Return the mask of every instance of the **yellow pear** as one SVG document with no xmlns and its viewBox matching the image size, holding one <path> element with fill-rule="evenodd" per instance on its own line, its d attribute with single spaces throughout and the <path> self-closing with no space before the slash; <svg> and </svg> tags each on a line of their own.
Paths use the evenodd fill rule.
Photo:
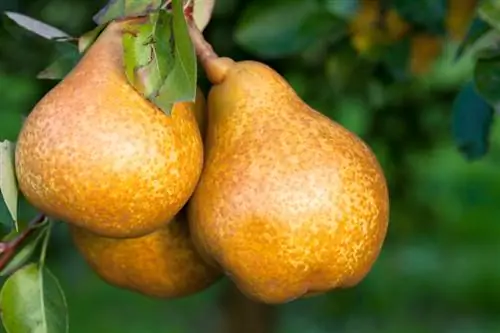
<svg viewBox="0 0 500 333">
<path fill-rule="evenodd" d="M 138 238 L 117 239 L 102 237 L 91 233 L 85 229 L 70 225 L 70 233 L 78 251 L 93 270 L 105 281 L 111 285 L 153 297 L 166 298 L 184 297 L 206 289 L 218 280 L 222 275 L 219 270 L 205 263 L 196 251 L 190 239 L 188 226 L 183 209 L 179 214 L 167 225 L 152 233 Z"/>
<path fill-rule="evenodd" d="M 255 300 L 266 303 L 282 303 L 304 296 L 357 285 L 367 275 L 380 253 L 388 228 L 389 206 L 388 188 L 383 172 L 376 158 L 368 146 L 354 134 L 307 105 L 278 73 L 264 64 L 252 61 L 236 62 L 228 58 L 221 58 L 199 47 L 199 40 L 193 37 L 198 49 L 198 55 L 213 86 L 207 99 L 208 111 L 208 126 L 205 144 L 205 165 L 197 187 L 188 204 L 188 216 L 192 238 L 201 255 L 213 264 L 221 267 L 244 294 Z"/>
<path fill-rule="evenodd" d="M 122 37 L 127 22 L 111 22 L 71 72 L 55 87 L 43 97 L 28 116 L 20 133 L 16 149 L 16 170 L 20 188 L 30 203 L 49 215 L 103 236 L 120 238 L 143 236 L 161 227 L 175 216 L 185 204 L 196 186 L 203 165 L 203 146 L 194 113 L 195 103 L 178 103 L 174 105 L 171 115 L 167 115 L 145 98 L 129 84 L 124 73 Z"/>
</svg>

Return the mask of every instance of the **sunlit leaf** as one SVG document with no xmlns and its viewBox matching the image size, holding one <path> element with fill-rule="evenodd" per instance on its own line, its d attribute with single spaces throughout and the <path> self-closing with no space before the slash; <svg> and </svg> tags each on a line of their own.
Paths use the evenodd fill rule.
<svg viewBox="0 0 500 333">
<path fill-rule="evenodd" d="M 147 1 L 141 0 L 109 0 L 106 6 L 97 13 L 94 17 L 94 21 L 99 25 L 107 23 L 113 20 L 122 18 L 126 17 L 130 17 L 141 16 L 157 10 L 164 4 L 166 0 L 151 0 Z"/>
<path fill-rule="evenodd" d="M 0 221 L 0 223 L 12 225 L 12 222 L 16 223 L 17 218 L 18 191 L 16 177 L 14 169 L 14 144 L 8 140 L 0 142 L 0 191 L 3 201 L 2 205 L 5 204 L 11 216 L 11 221 Z"/>
<path fill-rule="evenodd" d="M 0 297 L 1 317 L 3 325 L 8 333 L 65 333 L 69 332 L 67 306 L 64 294 L 56 278 L 47 268 L 43 267 L 36 263 L 32 263 L 25 266 L 17 271 L 7 279 L 0 292 Z"/>
<path fill-rule="evenodd" d="M 61 39 L 65 40 L 67 39 L 71 39 L 71 36 L 57 28 L 51 26 L 45 23 L 22 14 L 14 12 L 4 12 L 6 16 L 17 24 L 25 29 L 30 31 L 44 38 L 53 40 L 56 39 Z"/>
<path fill-rule="evenodd" d="M 489 146 L 489 140 L 494 111 L 492 107 L 479 95 L 474 86 L 474 82 L 468 82 L 461 90 L 454 102 L 453 107 L 453 134 L 455 143 L 464 156 L 469 160 L 479 159 L 487 153 Z"/>
<path fill-rule="evenodd" d="M 173 0 L 172 13 L 170 23 L 173 37 L 170 41 L 172 47 L 174 64 L 172 68 L 154 100 L 155 104 L 159 106 L 168 115 L 174 103 L 185 101 L 194 101 L 196 92 L 197 64 L 195 51 L 189 34 L 186 20 L 183 11 L 182 0 Z"/>
<path fill-rule="evenodd" d="M 78 50 L 80 53 L 84 53 L 92 44 L 103 30 L 106 26 L 105 24 L 101 24 L 95 28 L 90 31 L 87 32 L 78 38 Z"/>
</svg>

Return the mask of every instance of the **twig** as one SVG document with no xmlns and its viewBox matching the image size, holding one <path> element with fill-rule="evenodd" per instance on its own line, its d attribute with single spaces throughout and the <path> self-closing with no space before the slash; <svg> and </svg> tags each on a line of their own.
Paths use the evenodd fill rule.
<svg viewBox="0 0 500 333">
<path fill-rule="evenodd" d="M 192 19 L 187 21 L 189 33 L 193 43 L 197 56 L 199 60 L 202 64 L 206 63 L 210 59 L 218 58 L 218 56 L 212 47 L 205 39 L 193 20 Z"/>
<path fill-rule="evenodd" d="M 13 239 L 9 241 L 5 242 L 0 242 L 0 270 L 4 268 L 7 263 L 8 263 L 15 253 L 18 246 L 25 241 L 28 236 L 35 230 L 37 226 L 46 220 L 46 216 L 43 214 L 39 214 L 34 218 L 33 218 L 19 235 Z"/>
</svg>

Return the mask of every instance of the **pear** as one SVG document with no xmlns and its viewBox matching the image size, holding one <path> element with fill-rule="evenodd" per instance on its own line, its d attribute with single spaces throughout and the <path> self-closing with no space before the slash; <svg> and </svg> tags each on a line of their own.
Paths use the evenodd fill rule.
<svg viewBox="0 0 500 333">
<path fill-rule="evenodd" d="M 320 294 L 334 289 L 351 287 L 361 282 L 371 269 L 381 250 L 387 232 L 389 215 L 388 189 L 383 171 L 371 149 L 356 135 L 307 105 L 278 73 L 264 64 L 253 61 L 236 62 L 228 58 L 222 58 L 198 48 L 197 53 L 209 79 L 213 84 L 207 99 L 208 111 L 207 135 L 205 140 L 205 164 L 197 187 L 188 204 L 188 216 L 193 241 L 202 256 L 212 264 L 220 266 L 246 296 L 260 302 L 274 304 L 284 303 L 304 296 Z"/>
<path fill-rule="evenodd" d="M 148 235 L 137 238 L 117 239 L 98 236 L 82 228 L 71 225 L 69 229 L 74 243 L 77 249 L 87 263 L 99 277 L 111 285 L 152 297 L 163 298 L 175 298 L 188 296 L 206 289 L 219 280 L 222 274 L 218 269 L 206 264 L 196 251 L 189 237 L 189 230 L 184 210 L 183 209 L 171 222 Z"/>
<path fill-rule="evenodd" d="M 86 229 L 101 236 L 122 238 L 143 236 L 163 226 L 175 216 L 185 204 L 194 190 L 201 172 L 203 161 L 203 145 L 194 114 L 196 104 L 189 102 L 175 104 L 169 116 L 145 98 L 129 84 L 124 73 L 122 35 L 128 21 L 110 23 L 71 72 L 39 101 L 27 118 L 18 137 L 15 155 L 16 169 L 20 189 L 30 203 L 48 215 Z"/>
</svg>

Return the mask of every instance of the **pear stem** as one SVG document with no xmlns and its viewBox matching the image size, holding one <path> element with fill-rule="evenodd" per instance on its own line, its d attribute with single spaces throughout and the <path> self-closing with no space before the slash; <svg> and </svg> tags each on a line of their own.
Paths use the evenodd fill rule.
<svg viewBox="0 0 500 333">
<path fill-rule="evenodd" d="M 38 225 L 46 220 L 46 216 L 43 214 L 39 214 L 30 221 L 25 229 L 21 231 L 21 232 L 18 236 L 11 240 L 6 242 L 0 242 L 0 271 L 4 268 L 16 252 L 16 250 L 26 239 L 35 229 Z"/>
<path fill-rule="evenodd" d="M 200 62 L 203 66 L 211 60 L 215 59 L 219 57 L 214 50 L 210 43 L 206 41 L 203 35 L 196 25 L 194 20 L 187 20 L 189 34 L 190 34 L 195 50 L 197 56 Z"/>
</svg>

